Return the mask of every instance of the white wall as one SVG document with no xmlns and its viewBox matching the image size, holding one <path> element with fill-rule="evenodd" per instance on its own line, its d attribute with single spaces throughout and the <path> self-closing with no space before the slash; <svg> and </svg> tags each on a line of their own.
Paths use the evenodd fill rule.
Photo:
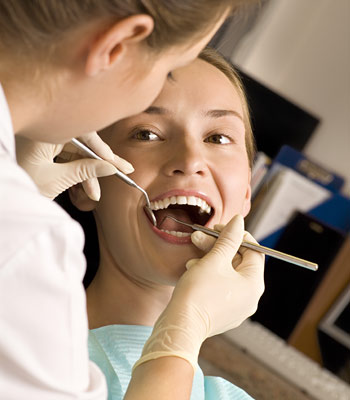
<svg viewBox="0 0 350 400">
<path fill-rule="evenodd" d="M 350 195 L 350 0 L 270 0 L 253 30 L 244 39 L 232 57 L 233 62 L 246 72 L 314 114 L 320 117 L 322 121 L 304 151 L 314 160 L 346 177 L 347 181 L 345 193 Z"/>
</svg>

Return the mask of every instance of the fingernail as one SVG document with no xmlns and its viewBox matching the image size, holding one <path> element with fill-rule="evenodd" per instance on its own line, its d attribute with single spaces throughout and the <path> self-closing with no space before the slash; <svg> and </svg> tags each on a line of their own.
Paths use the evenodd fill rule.
<svg viewBox="0 0 350 400">
<path fill-rule="evenodd" d="M 198 261 L 194 259 L 192 259 L 188 261 L 185 266 L 187 270 L 188 270 Z"/>
<path fill-rule="evenodd" d="M 121 169 L 124 173 L 129 174 L 133 172 L 134 172 L 134 168 L 133 168 L 132 164 L 125 160 L 115 155 L 115 161 L 119 169 Z"/>
<path fill-rule="evenodd" d="M 205 239 L 205 235 L 204 233 L 199 231 L 192 232 L 191 239 L 194 244 L 198 244 L 202 243 Z"/>
<path fill-rule="evenodd" d="M 85 192 L 90 199 L 94 201 L 98 201 L 100 200 L 101 192 L 100 186 L 97 178 L 93 178 L 88 180 L 83 183 L 83 187 Z"/>
<path fill-rule="evenodd" d="M 241 224 L 243 227 L 244 225 L 244 219 L 242 215 L 241 214 L 237 214 L 234 218 L 235 222 Z"/>
<path fill-rule="evenodd" d="M 214 226 L 214 230 L 216 230 L 220 232 L 222 231 L 222 229 L 226 226 L 223 224 L 215 224 Z"/>
<path fill-rule="evenodd" d="M 101 194 L 100 191 L 95 190 L 93 191 L 89 194 L 90 199 L 94 201 L 99 201 L 100 199 Z"/>
</svg>

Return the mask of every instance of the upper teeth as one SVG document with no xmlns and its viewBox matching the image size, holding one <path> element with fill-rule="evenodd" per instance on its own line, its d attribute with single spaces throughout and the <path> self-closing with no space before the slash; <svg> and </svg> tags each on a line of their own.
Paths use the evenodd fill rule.
<svg viewBox="0 0 350 400">
<path fill-rule="evenodd" d="M 153 210 L 166 209 L 169 205 L 174 204 L 185 205 L 198 206 L 201 210 L 201 212 L 205 212 L 209 214 L 210 214 L 211 210 L 211 208 L 207 203 L 206 201 L 200 198 L 193 196 L 172 196 L 170 197 L 156 201 L 150 203 L 152 211 Z"/>
</svg>

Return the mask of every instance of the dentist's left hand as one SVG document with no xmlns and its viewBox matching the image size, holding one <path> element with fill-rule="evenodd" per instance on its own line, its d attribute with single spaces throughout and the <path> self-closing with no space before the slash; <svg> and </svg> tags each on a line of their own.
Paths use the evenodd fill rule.
<svg viewBox="0 0 350 400">
<path fill-rule="evenodd" d="M 98 177 L 108 176 L 116 173 L 116 168 L 127 174 L 133 172 L 134 169 L 130 163 L 114 154 L 108 145 L 100 138 L 96 132 L 92 132 L 79 138 L 106 162 L 89 158 L 81 158 L 86 156 L 80 153 L 80 151 L 70 144 L 62 145 L 56 145 L 33 141 L 23 137 L 16 136 L 16 150 L 18 163 L 31 177 L 38 187 L 40 192 L 48 198 L 53 199 L 67 189 L 79 183 L 83 183 L 84 190 L 91 199 L 97 201 L 100 197 L 100 189 L 97 178 Z M 53 162 L 56 156 L 60 157 L 60 163 Z"/>
</svg>

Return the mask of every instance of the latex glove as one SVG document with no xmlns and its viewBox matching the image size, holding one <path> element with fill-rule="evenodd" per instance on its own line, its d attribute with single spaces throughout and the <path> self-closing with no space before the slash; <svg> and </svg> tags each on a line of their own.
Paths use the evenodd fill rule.
<svg viewBox="0 0 350 400">
<path fill-rule="evenodd" d="M 130 173 L 134 170 L 131 164 L 119 157 L 115 155 L 107 144 L 103 142 L 96 132 L 92 132 L 83 136 L 80 140 L 90 147 L 97 154 L 106 161 L 102 161 L 89 158 L 74 146 L 70 144 L 62 145 L 56 145 L 39 142 L 35 142 L 27 138 L 16 136 L 16 150 L 18 163 L 31 177 L 38 187 L 40 192 L 48 198 L 53 199 L 68 188 L 78 183 L 83 182 L 84 190 L 91 199 L 97 201 L 100 197 L 100 188 L 96 177 L 100 177 L 112 175 L 116 172 L 116 167 L 124 173 Z M 54 158 L 60 154 L 61 159 L 59 163 L 54 162 Z"/>
<path fill-rule="evenodd" d="M 212 247 L 211 251 L 201 259 L 189 261 L 186 266 L 188 270 L 183 275 L 176 286 L 171 300 L 166 308 L 157 321 L 151 336 L 144 347 L 141 359 L 135 364 L 134 369 L 143 362 L 163 356 L 177 356 L 187 360 L 196 368 L 198 355 L 202 342 L 209 337 L 239 326 L 242 322 L 256 311 L 258 302 L 264 290 L 263 272 L 264 268 L 264 256 L 252 250 L 239 247 L 243 239 L 256 242 L 250 234 L 244 232 L 244 225 L 242 216 L 236 216 L 223 230 L 213 246 L 213 239 L 206 240 L 207 235 L 200 232 L 196 233 L 194 243 L 199 242 L 202 250 Z"/>
</svg>

